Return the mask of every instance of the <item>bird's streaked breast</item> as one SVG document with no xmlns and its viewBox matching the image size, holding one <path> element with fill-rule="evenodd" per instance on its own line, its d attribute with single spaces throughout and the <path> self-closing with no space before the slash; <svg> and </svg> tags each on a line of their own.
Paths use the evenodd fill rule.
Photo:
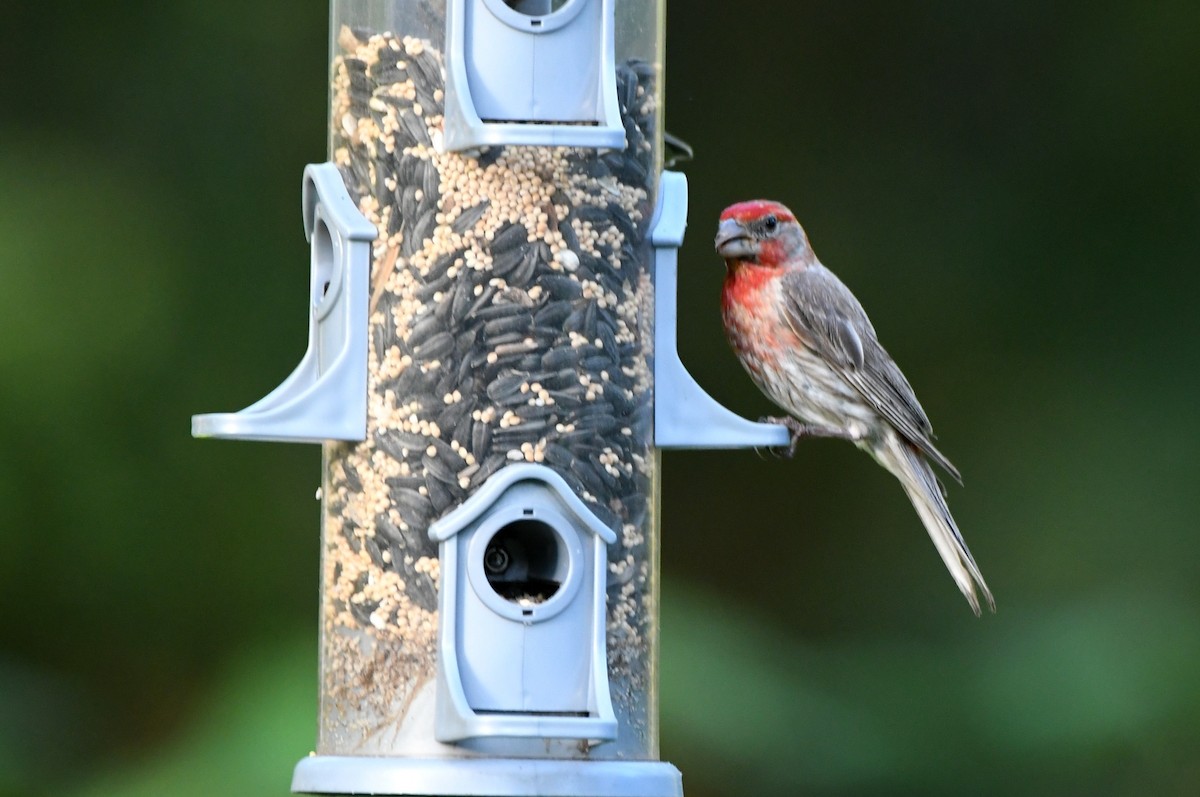
<svg viewBox="0 0 1200 797">
<path fill-rule="evenodd" d="M 863 403 L 854 388 L 843 380 L 819 355 L 808 348 L 781 315 L 781 308 L 785 306 L 782 281 L 777 270 L 743 266 L 727 278 L 722 305 L 725 326 L 733 349 L 755 382 L 773 401 L 803 420 L 834 428 L 845 428 L 860 437 L 877 418 Z"/>
</svg>

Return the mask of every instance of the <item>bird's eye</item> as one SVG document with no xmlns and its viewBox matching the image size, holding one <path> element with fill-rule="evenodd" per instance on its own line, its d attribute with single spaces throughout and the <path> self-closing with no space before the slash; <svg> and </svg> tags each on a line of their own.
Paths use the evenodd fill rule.
<svg viewBox="0 0 1200 797">
<path fill-rule="evenodd" d="M 763 228 L 767 233 L 772 233 L 778 228 L 778 218 L 773 214 L 766 216 L 763 222 Z"/>
</svg>

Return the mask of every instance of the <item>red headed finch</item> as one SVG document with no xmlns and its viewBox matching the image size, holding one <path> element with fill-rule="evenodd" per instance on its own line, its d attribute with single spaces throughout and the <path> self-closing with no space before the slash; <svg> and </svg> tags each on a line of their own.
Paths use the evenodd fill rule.
<svg viewBox="0 0 1200 797">
<path fill-rule="evenodd" d="M 863 308 L 847 287 L 817 259 L 801 226 L 785 205 L 757 199 L 728 207 L 722 214 L 714 246 L 728 266 L 722 294 L 723 319 L 733 349 L 760 390 L 794 417 L 768 419 L 786 425 L 792 433 L 789 456 L 802 436 L 836 437 L 850 440 L 898 478 L 921 519 L 946 566 L 976 614 L 980 614 L 979 590 L 994 612 L 994 600 L 945 502 L 943 491 L 931 467 L 931 460 L 961 483 L 957 469 L 933 446 L 931 425 L 906 378 L 882 346 Z"/>
</svg>

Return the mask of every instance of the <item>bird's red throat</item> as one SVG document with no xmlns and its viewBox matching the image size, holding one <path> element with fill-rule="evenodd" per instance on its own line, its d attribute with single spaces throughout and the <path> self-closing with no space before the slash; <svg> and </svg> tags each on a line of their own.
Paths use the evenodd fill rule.
<svg viewBox="0 0 1200 797">
<path fill-rule="evenodd" d="M 725 306 L 738 305 L 751 312 L 756 312 L 762 309 L 766 299 L 763 289 L 774 279 L 779 276 L 779 270 L 746 261 L 739 261 L 733 264 L 726 276 L 723 289 L 723 302 Z"/>
</svg>

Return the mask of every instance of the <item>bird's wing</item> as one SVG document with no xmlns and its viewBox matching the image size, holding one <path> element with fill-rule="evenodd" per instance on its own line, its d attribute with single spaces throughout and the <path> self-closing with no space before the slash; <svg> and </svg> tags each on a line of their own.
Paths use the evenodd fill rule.
<svg viewBox="0 0 1200 797">
<path fill-rule="evenodd" d="M 795 334 L 826 361 L 849 384 L 855 388 L 878 414 L 885 419 L 906 439 L 960 483 L 961 477 L 957 469 L 931 442 L 932 427 L 911 386 L 891 357 L 879 343 L 874 329 L 861 305 L 846 286 L 831 272 L 818 264 L 786 275 L 782 285 L 785 298 L 785 317 Z"/>
</svg>

